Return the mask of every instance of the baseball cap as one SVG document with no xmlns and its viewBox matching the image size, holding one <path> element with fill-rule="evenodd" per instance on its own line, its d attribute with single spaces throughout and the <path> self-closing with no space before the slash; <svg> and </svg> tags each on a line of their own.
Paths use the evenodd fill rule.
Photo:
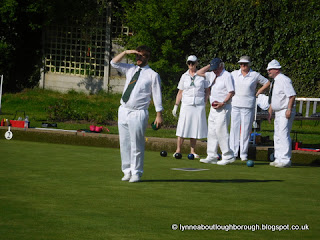
<svg viewBox="0 0 320 240">
<path fill-rule="evenodd" d="M 211 60 L 210 65 L 210 69 L 208 70 L 213 71 L 214 71 L 218 69 L 220 65 L 220 63 L 223 61 L 219 58 L 215 58 Z"/>
<path fill-rule="evenodd" d="M 197 57 L 194 55 L 190 55 L 187 59 L 187 61 L 186 62 L 192 61 L 190 62 L 196 62 L 197 61 Z"/>
</svg>

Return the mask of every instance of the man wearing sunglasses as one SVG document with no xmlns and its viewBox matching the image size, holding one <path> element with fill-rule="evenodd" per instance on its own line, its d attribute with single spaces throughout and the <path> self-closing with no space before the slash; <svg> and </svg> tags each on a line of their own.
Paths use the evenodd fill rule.
<svg viewBox="0 0 320 240">
<path fill-rule="evenodd" d="M 145 133 L 148 121 L 149 115 L 148 109 L 152 96 L 157 114 L 154 123 L 158 129 L 161 127 L 163 121 L 162 116 L 163 107 L 162 106 L 162 99 L 160 82 L 161 82 L 159 74 L 157 73 L 149 67 L 148 63 L 151 53 L 151 49 L 146 46 L 141 46 L 136 49 L 123 51 L 111 60 L 111 65 L 121 73 L 126 75 L 126 81 L 122 97 L 120 101 L 121 104 L 118 111 L 118 122 L 122 168 L 124 175 L 121 181 L 139 182 L 143 172 L 145 141 Z M 135 54 L 136 58 L 136 64 L 121 63 L 121 61 L 126 54 Z"/>
<path fill-rule="evenodd" d="M 270 165 L 280 168 L 289 167 L 291 166 L 291 159 L 292 145 L 290 135 L 290 133 L 295 115 L 295 99 L 296 93 L 293 87 L 291 79 L 283 74 L 281 71 L 281 67 L 280 63 L 276 60 L 272 60 L 268 65 L 267 70 L 270 78 L 274 79 L 271 85 L 270 90 L 270 105 L 268 119 L 270 123 L 273 111 L 275 113 L 274 128 L 274 153 L 275 161 L 270 163 Z"/>
</svg>

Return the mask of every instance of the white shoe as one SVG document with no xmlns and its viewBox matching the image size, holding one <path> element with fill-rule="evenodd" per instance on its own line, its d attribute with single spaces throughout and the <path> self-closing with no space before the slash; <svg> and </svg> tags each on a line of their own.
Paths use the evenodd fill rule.
<svg viewBox="0 0 320 240">
<path fill-rule="evenodd" d="M 140 182 L 140 176 L 135 174 L 136 175 L 132 175 L 129 181 L 130 183 L 139 182 Z"/>
<path fill-rule="evenodd" d="M 241 161 L 247 161 L 249 159 L 245 158 L 241 158 Z"/>
<path fill-rule="evenodd" d="M 271 161 L 269 165 L 271 166 L 274 166 L 280 163 L 279 160 L 275 159 L 272 163 Z"/>
<path fill-rule="evenodd" d="M 195 159 L 200 159 L 200 156 L 197 154 L 193 154 Z"/>
<path fill-rule="evenodd" d="M 275 167 L 280 168 L 284 168 L 291 167 L 291 161 L 284 163 L 283 162 L 279 162 L 274 165 Z"/>
<path fill-rule="evenodd" d="M 225 160 L 221 160 L 216 163 L 219 165 L 226 165 L 234 162 L 235 160 L 235 158 L 230 158 L 232 159 Z"/>
<path fill-rule="evenodd" d="M 270 164 L 270 166 L 274 166 L 278 164 L 278 162 L 276 161 L 272 161 L 274 162 L 270 162 L 269 166 Z"/>
<path fill-rule="evenodd" d="M 131 177 L 131 174 L 129 173 L 127 174 L 125 174 L 121 180 L 124 181 L 129 181 Z"/>
<path fill-rule="evenodd" d="M 217 158 L 212 158 L 208 156 L 208 157 L 204 159 L 200 159 L 201 164 L 202 163 L 206 163 L 217 164 L 218 161 Z"/>
</svg>

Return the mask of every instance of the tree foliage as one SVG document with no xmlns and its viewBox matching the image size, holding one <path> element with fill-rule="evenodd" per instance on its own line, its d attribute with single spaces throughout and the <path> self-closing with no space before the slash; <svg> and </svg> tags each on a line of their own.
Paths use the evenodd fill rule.
<svg viewBox="0 0 320 240">
<path fill-rule="evenodd" d="M 4 74 L 4 91 L 19 91 L 25 88 L 35 87 L 38 83 L 40 78 L 40 69 L 42 65 L 42 30 L 49 24 L 64 24 L 72 19 L 77 20 L 83 24 L 89 23 L 93 21 L 97 15 L 102 14 L 102 10 L 107 1 L 79 0 L 80 1 L 62 0 L 1 0 L 0 7 L 0 74 Z"/>
<path fill-rule="evenodd" d="M 163 1 L 155 0 L 140 0 L 138 1 L 122 1 L 122 5 L 125 11 L 125 17 L 129 28 L 133 30 L 134 36 L 127 38 L 126 48 L 135 48 L 139 45 L 147 45 L 153 49 L 152 56 L 151 66 L 159 72 L 161 76 L 163 84 L 164 92 L 170 94 L 175 91 L 181 72 L 186 70 L 185 59 L 190 52 L 191 36 L 196 25 L 192 24 L 193 0 L 167 0 Z"/>
<path fill-rule="evenodd" d="M 237 61 L 241 55 L 250 55 L 253 61 L 253 69 L 267 76 L 266 67 L 269 61 L 276 58 L 283 67 L 284 72 L 292 79 L 298 96 L 307 96 L 320 97 L 320 82 L 319 78 L 320 66 L 320 2 L 315 0 L 250 0 L 246 1 L 236 0 L 200 0 L 194 1 L 190 0 L 174 1 L 170 0 L 156 1 L 138 0 L 128 6 L 124 4 L 126 12 L 126 20 L 135 33 L 128 41 L 127 46 L 132 47 L 139 44 L 151 45 L 155 51 L 155 55 L 153 67 L 160 73 L 165 85 L 171 85 L 177 82 L 185 66 L 185 56 L 192 54 L 197 55 L 202 65 L 206 64 L 214 57 L 221 57 L 225 62 L 229 71 L 239 68 Z"/>
<path fill-rule="evenodd" d="M 124 10 L 122 18 L 135 34 L 123 40 L 127 48 L 135 48 L 139 45 L 149 45 L 153 50 L 151 65 L 161 76 L 165 94 L 175 95 L 176 87 L 181 75 L 186 69 L 185 60 L 187 56 L 193 54 L 197 55 L 202 66 L 207 64 L 213 57 L 221 57 L 226 63 L 227 70 L 231 71 L 238 68 L 237 61 L 241 55 L 250 55 L 253 61 L 253 69 L 267 75 L 265 68 L 270 60 L 275 58 L 281 63 L 284 71 L 293 81 L 298 96 L 320 97 L 320 2 L 316 0 L 203 0 L 117 0 L 112 3 L 121 5 Z M 0 73 L 5 75 L 5 91 L 18 91 L 24 88 L 34 86 L 38 83 L 41 64 L 41 36 L 43 28 L 49 24 L 64 24 L 72 19 L 85 25 L 94 21 L 96 16 L 103 13 L 104 5 L 111 1 L 105 0 L 98 1 L 94 0 L 0 0 Z"/>
<path fill-rule="evenodd" d="M 5 79 L 4 84 L 4 90 L 8 89 L 12 90 L 16 89 L 20 89 L 34 85 L 34 83 L 39 81 L 39 78 L 36 73 L 37 65 L 39 66 L 39 59 L 41 59 L 41 53 L 37 46 L 39 41 L 41 41 L 41 32 L 39 30 L 39 25 L 41 22 L 41 16 L 37 13 L 39 10 L 37 4 L 32 1 L 2 0 L 0 7 L 0 74 L 3 74 Z M 40 40 L 33 41 L 35 38 L 40 39 Z"/>
</svg>

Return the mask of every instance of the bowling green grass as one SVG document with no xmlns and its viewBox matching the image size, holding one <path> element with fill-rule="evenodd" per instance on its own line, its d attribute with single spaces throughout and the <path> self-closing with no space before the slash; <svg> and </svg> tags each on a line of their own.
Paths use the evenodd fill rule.
<svg viewBox="0 0 320 240">
<path fill-rule="evenodd" d="M 319 203 L 320 195 L 320 167 L 296 166 L 285 169 L 279 169 L 269 166 L 267 162 L 257 160 L 254 167 L 250 168 L 239 161 L 227 166 L 201 164 L 197 161 L 185 159 L 177 160 L 169 156 L 163 159 L 158 152 L 146 152 L 145 161 L 145 172 L 140 183 L 120 182 L 121 177 L 119 149 L 113 149 L 29 142 L 0 139 L 0 146 L 0 239 L 7 240 L 74 240 L 137 239 L 141 240 L 186 239 L 291 239 L 320 239 L 319 217 L 320 213 Z M 192 225 L 204 228 L 207 224 L 214 227 L 226 225 L 235 229 L 249 227 L 254 230 L 179 230 L 186 225 Z M 208 170 L 196 172 L 178 171 L 171 168 L 203 168 Z M 276 230 L 276 228 L 296 228 L 301 226 L 306 230 Z M 178 230 L 172 230 L 176 225 Z"/>
</svg>

